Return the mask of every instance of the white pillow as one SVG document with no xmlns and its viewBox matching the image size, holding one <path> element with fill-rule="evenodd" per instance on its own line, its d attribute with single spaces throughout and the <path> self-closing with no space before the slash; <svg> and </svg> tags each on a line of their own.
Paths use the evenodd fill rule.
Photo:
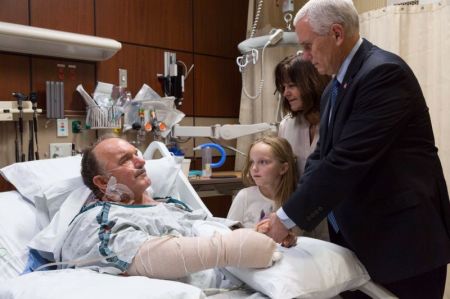
<svg viewBox="0 0 450 299">
<path fill-rule="evenodd" d="M 52 159 L 39 160 L 17 163 L 5 167 L 0 169 L 0 173 L 16 188 L 19 193 L 31 202 L 35 203 L 35 196 L 44 197 L 44 192 L 48 192 L 45 197 L 48 201 L 50 196 L 57 196 L 61 197 L 79 187 L 79 184 L 75 184 L 72 188 L 70 184 L 77 181 L 81 183 L 81 155 L 75 156 Z M 175 195 L 175 183 L 177 175 L 181 167 L 171 156 L 158 159 L 147 160 L 145 167 L 152 182 L 153 197 L 163 197 Z M 56 202 L 61 200 L 59 197 L 50 199 Z M 56 188 L 53 190 L 47 190 L 52 187 Z"/>
<path fill-rule="evenodd" d="M 34 203 L 34 195 L 42 196 L 44 190 L 43 188 L 59 181 L 80 176 L 80 169 L 81 157 L 79 154 L 78 156 L 74 156 L 51 159 L 38 160 L 18 163 L 13 164 L 0 169 L 0 173 L 13 185 L 22 196 Z"/>
<path fill-rule="evenodd" d="M 175 163 L 172 157 L 163 158 L 151 160 L 147 160 L 145 166 L 148 175 L 151 181 L 151 185 L 148 190 L 153 197 L 159 197 L 174 196 L 176 192 L 175 187 L 176 187 L 175 183 L 177 176 L 177 174 L 180 170 L 180 165 Z M 83 186 L 87 189 L 82 180 L 81 175 L 79 176 L 55 182 L 47 186 L 43 187 L 43 196 L 39 198 L 35 197 L 36 201 L 45 201 L 48 211 L 47 211 L 50 221 L 59 209 L 67 197 L 76 189 L 82 188 Z M 39 208 L 42 204 L 38 204 Z"/>
<path fill-rule="evenodd" d="M 73 218 L 79 213 L 86 199 L 91 192 L 85 185 L 73 190 L 63 202 L 60 208 L 47 226 L 35 236 L 33 238 L 27 245 L 31 248 L 38 250 L 41 256 L 49 260 L 58 260 L 56 255 L 60 253 L 58 249 L 68 227 Z"/>
<path fill-rule="evenodd" d="M 16 187 L 17 191 L 30 201 L 36 204 L 38 215 L 38 222 L 40 227 L 46 226 L 58 210 L 63 202 L 73 190 L 84 186 L 80 172 L 81 156 L 75 156 L 61 158 L 32 161 L 12 164 L 1 169 L 0 171 L 5 178 Z M 176 196 L 175 183 L 177 176 L 181 166 L 175 162 L 172 157 L 165 157 L 158 159 L 147 160 L 145 167 L 152 182 L 152 186 L 148 190 L 152 196 L 157 197 Z"/>
<path fill-rule="evenodd" d="M 287 249 L 279 246 L 279 250 L 283 252 L 283 256 L 281 260 L 276 263 L 271 267 L 264 269 L 250 269 L 226 268 L 227 270 L 254 289 L 259 291 L 272 298 L 331 298 L 346 290 L 355 289 L 369 281 L 370 278 L 365 268 L 351 251 L 343 247 L 327 242 L 306 237 L 299 237 L 297 246 Z"/>
<path fill-rule="evenodd" d="M 52 219 L 63 203 L 73 191 L 82 188 L 89 189 L 84 184 L 81 176 L 75 177 L 55 182 L 43 188 L 43 192 L 42 196 L 35 196 L 35 206 L 39 212 L 38 217 L 38 222 L 45 224 L 44 220 L 40 217 L 46 217 L 47 223 Z M 47 225 L 43 225 L 44 228 Z"/>
<path fill-rule="evenodd" d="M 18 276 L 24 269 L 27 261 L 28 253 L 28 249 L 26 245 L 38 231 L 36 223 L 35 209 L 29 202 L 25 201 L 17 191 L 0 192 L 0 281 Z M 5 298 L 1 296 L 0 298 Z"/>
<path fill-rule="evenodd" d="M 176 197 L 176 186 L 175 184 L 178 173 L 181 171 L 181 164 L 176 163 L 172 156 L 163 157 L 163 158 L 147 160 L 146 161 L 145 167 L 148 175 L 151 180 L 151 187 L 153 191 L 152 196 L 155 197 L 164 197 L 171 196 Z"/>
<path fill-rule="evenodd" d="M 83 269 L 67 269 L 61 270 L 28 273 L 0 285 L 0 298 L 17 299 L 58 299 L 62 298 L 69 299 L 89 298 L 128 299 L 176 299 L 180 298 L 191 299 L 198 299 L 206 297 L 203 292 L 199 288 L 183 283 L 172 281 L 154 279 L 138 276 L 130 277 L 116 276 L 98 273 L 91 270 Z"/>
</svg>

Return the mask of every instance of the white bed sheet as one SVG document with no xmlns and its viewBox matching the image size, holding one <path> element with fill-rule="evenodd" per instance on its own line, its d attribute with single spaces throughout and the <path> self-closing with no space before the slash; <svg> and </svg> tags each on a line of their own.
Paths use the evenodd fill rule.
<svg viewBox="0 0 450 299">
<path fill-rule="evenodd" d="M 172 281 L 153 279 L 138 276 L 132 277 L 122 277 L 103 274 L 85 269 L 67 269 L 63 270 L 59 270 L 31 273 L 0 283 L 0 298 L 5 299 L 58 299 L 62 298 L 67 299 L 95 299 L 99 298 L 118 299 L 172 299 L 177 299 L 181 298 L 192 299 L 199 299 L 206 298 L 202 290 L 196 287 L 183 283 Z"/>
</svg>

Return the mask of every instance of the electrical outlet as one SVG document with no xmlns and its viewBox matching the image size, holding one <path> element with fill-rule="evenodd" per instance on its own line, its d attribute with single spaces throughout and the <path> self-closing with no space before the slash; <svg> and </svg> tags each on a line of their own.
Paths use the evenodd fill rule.
<svg viewBox="0 0 450 299">
<path fill-rule="evenodd" d="M 67 137 L 68 135 L 68 118 L 63 118 L 65 119 L 57 119 L 57 137 Z"/>
<path fill-rule="evenodd" d="M 72 143 L 50 143 L 49 148 L 50 146 L 50 158 L 54 158 L 71 156 L 72 154 Z"/>
<path fill-rule="evenodd" d="M 127 86 L 127 70 L 125 69 L 120 69 L 119 67 L 119 86 L 122 87 L 126 88 Z"/>
</svg>

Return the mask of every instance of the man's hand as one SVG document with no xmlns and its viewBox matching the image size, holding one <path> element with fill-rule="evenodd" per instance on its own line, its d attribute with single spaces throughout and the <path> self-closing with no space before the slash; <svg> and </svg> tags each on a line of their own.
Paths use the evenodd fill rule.
<svg viewBox="0 0 450 299">
<path fill-rule="evenodd" d="M 282 243 L 284 239 L 288 236 L 289 232 L 289 230 L 284 226 L 275 213 L 271 213 L 268 218 L 264 219 L 257 224 L 255 229 L 259 232 L 267 234 L 270 237 L 276 242 L 278 243 Z"/>
</svg>

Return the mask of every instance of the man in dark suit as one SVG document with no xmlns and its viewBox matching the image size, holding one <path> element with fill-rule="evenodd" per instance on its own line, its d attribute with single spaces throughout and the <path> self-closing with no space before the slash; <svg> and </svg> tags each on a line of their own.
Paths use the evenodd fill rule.
<svg viewBox="0 0 450 299">
<path fill-rule="evenodd" d="M 442 298 L 445 286 L 446 266 L 450 261 L 450 206 L 446 184 L 434 140 L 429 113 L 419 83 L 408 65 L 397 55 L 387 52 L 360 38 L 358 14 L 351 0 L 310 0 L 297 14 L 294 22 L 299 41 L 303 48 L 303 58 L 311 61 L 321 74 L 335 75 L 322 96 L 320 139 L 315 151 L 309 158 L 299 187 L 285 204 L 268 219 L 270 229 L 267 233 L 278 243 L 287 236 L 289 229 L 297 225 L 301 230 L 312 230 L 323 218 L 328 217 L 332 241 L 353 250 L 367 269 L 372 278 L 400 298 Z"/>
</svg>

